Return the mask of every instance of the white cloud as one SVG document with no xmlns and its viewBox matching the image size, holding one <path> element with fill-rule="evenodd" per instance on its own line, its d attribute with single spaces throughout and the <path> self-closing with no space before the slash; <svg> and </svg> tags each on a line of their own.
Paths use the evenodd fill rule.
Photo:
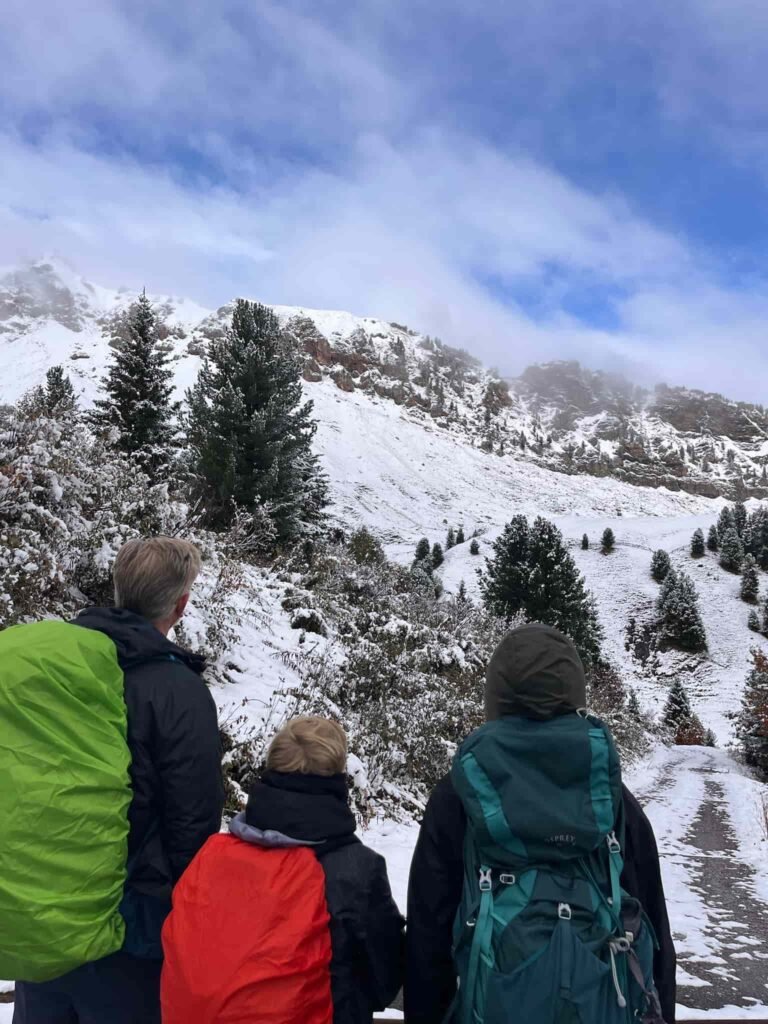
<svg viewBox="0 0 768 1024">
<path fill-rule="evenodd" d="M 375 137 L 366 138 L 344 176 L 317 171 L 277 178 L 273 187 L 243 194 L 225 189 L 197 191 L 174 181 L 168 174 L 132 162 L 85 154 L 62 140 L 38 147 L 6 135 L 0 141 L 4 182 L 0 202 L 0 260 L 5 264 L 55 249 L 95 282 L 183 294 L 215 306 L 240 293 L 279 303 L 342 308 L 409 323 L 471 349 L 506 370 L 517 371 L 530 361 L 566 355 L 702 386 L 727 380 L 732 391 L 755 395 L 765 363 L 760 325 L 766 306 L 758 292 L 734 295 L 716 286 L 679 241 L 638 220 L 618 199 L 594 197 L 527 159 L 511 159 L 473 140 L 432 131 L 411 146 L 397 148 Z M 553 263 L 574 287 L 618 284 L 628 296 L 619 307 L 624 326 L 614 333 L 589 329 L 561 311 L 555 299 L 536 321 L 504 294 L 504 282 L 544 290 Z M 746 382 L 733 367 L 740 352 L 754 361 L 755 373 Z M 493 274 L 500 286 L 491 292 L 482 280 Z"/>
<path fill-rule="evenodd" d="M 458 343 L 512 372 L 534 359 L 569 356 L 642 374 L 757 396 L 768 357 L 764 358 L 762 280 L 730 291 L 717 282 L 717 257 L 648 222 L 619 194 L 595 194 L 577 186 L 518 143 L 551 128 L 546 115 L 561 108 L 577 85 L 617 74 L 625 57 L 647 57 L 648 87 L 657 93 L 669 120 L 695 120 L 716 107 L 718 131 L 731 126 L 736 97 L 765 52 L 766 18 L 757 0 L 685 0 L 674 9 L 658 0 L 630 12 L 620 0 L 589 0 L 566 10 L 549 0 L 516 12 L 516 32 L 509 33 L 509 5 L 492 0 L 470 18 L 465 4 L 447 0 L 439 23 L 425 0 L 323 4 L 324 17 L 306 3 L 224 0 L 217 8 L 192 0 L 179 12 L 159 0 L 136 8 L 118 0 L 77 0 L 65 9 L 49 0 L 31 6 L 10 0 L 3 6 L 0 46 L 7 134 L 0 136 L 0 260 L 7 264 L 55 250 L 97 282 L 182 293 L 214 306 L 240 293 L 276 302 L 345 308 L 407 322 Z M 453 101 L 458 83 L 471 92 L 487 55 L 509 92 L 511 138 L 490 140 Z M 587 307 L 593 289 L 600 302 L 615 292 L 616 331 L 593 330 L 567 313 L 566 297 L 583 293 Z M 560 117 L 572 146 L 602 150 L 613 128 L 589 135 Z M 754 89 L 747 106 L 757 117 L 766 105 L 765 92 Z M 699 67 L 702 53 L 717 71 L 711 82 Z M 536 315 L 514 297 L 536 295 Z M 747 381 L 734 368 L 749 360 L 752 371 Z"/>
</svg>

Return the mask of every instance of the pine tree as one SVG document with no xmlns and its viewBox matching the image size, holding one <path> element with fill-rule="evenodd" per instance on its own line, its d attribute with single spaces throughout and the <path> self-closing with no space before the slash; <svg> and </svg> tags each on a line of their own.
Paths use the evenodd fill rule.
<svg viewBox="0 0 768 1024">
<path fill-rule="evenodd" d="M 459 545 L 465 543 L 465 531 L 463 525 L 459 525 L 456 535 L 456 544 Z"/>
<path fill-rule="evenodd" d="M 676 744 L 689 745 L 702 745 L 707 735 L 697 715 L 693 712 L 687 692 L 680 681 L 676 680 L 671 687 L 669 696 L 662 715 L 663 722 L 670 730 Z"/>
<path fill-rule="evenodd" d="M 707 645 L 706 634 L 698 607 L 698 596 L 692 581 L 685 573 L 676 573 L 671 569 L 662 585 L 657 605 L 665 638 L 673 645 L 692 652 L 700 652 L 706 650 Z"/>
<path fill-rule="evenodd" d="M 444 561 L 444 555 L 442 546 L 437 542 L 435 542 L 431 551 L 431 561 L 434 568 L 440 567 Z"/>
<path fill-rule="evenodd" d="M 703 532 L 699 527 L 694 533 L 692 537 L 690 551 L 692 558 L 699 558 L 705 555 L 705 540 Z"/>
<path fill-rule="evenodd" d="M 707 548 L 713 552 L 717 552 L 719 548 L 719 537 L 716 525 L 712 525 L 709 530 L 707 540 Z"/>
<path fill-rule="evenodd" d="M 196 383 L 189 393 L 188 433 L 193 469 L 197 476 L 209 521 L 214 525 L 227 525 L 237 507 L 247 511 L 265 506 L 274 522 L 281 542 L 301 534 L 320 519 L 327 497 L 327 485 L 311 446 L 317 425 L 312 418 L 312 402 L 302 402 L 301 361 L 288 345 L 273 310 L 261 305 L 238 299 L 229 328 L 222 339 L 213 341 Z"/>
<path fill-rule="evenodd" d="M 586 665 L 599 661 L 602 636 L 593 599 L 584 586 L 584 581 L 564 543 L 561 532 L 549 521 L 538 517 L 530 527 L 525 516 L 519 515 L 514 517 L 494 544 L 494 556 L 486 562 L 486 573 L 481 579 L 481 591 L 486 606 L 495 614 L 508 619 L 521 612 L 528 620 L 545 622 L 558 628 L 572 639 Z"/>
<path fill-rule="evenodd" d="M 725 535 L 728 531 L 736 529 L 736 522 L 734 513 L 730 506 L 727 505 L 722 508 L 718 518 L 717 527 L 718 538 L 721 544 Z"/>
<path fill-rule="evenodd" d="M 743 549 L 739 538 L 735 528 L 730 528 L 725 533 L 720 536 L 720 566 L 729 572 L 738 573 L 741 567 L 743 559 Z"/>
<path fill-rule="evenodd" d="M 744 503 L 740 501 L 734 505 L 733 511 L 735 527 L 739 536 L 742 536 L 747 523 L 748 515 L 746 507 Z"/>
<path fill-rule="evenodd" d="M 759 595 L 759 578 L 755 560 L 751 555 L 747 555 L 743 562 L 741 580 L 740 593 L 741 599 L 749 603 L 756 603 Z"/>
<path fill-rule="evenodd" d="M 762 612 L 762 616 L 761 631 L 764 635 L 768 636 L 768 596 L 766 596 L 763 603 Z"/>
<path fill-rule="evenodd" d="M 581 550 L 589 550 L 590 544 L 588 535 L 585 532 L 582 537 L 581 544 Z"/>
<path fill-rule="evenodd" d="M 746 763 L 757 769 L 763 778 L 768 780 L 768 657 L 758 647 L 751 650 L 752 667 L 747 677 L 740 710 L 736 720 L 736 734 Z"/>
<path fill-rule="evenodd" d="M 749 613 L 747 623 L 749 629 L 754 632 L 760 632 L 761 627 L 760 618 L 756 610 L 752 609 Z"/>
<path fill-rule="evenodd" d="M 415 551 L 415 561 L 420 562 L 428 558 L 429 558 L 431 549 L 429 540 L 425 537 L 418 541 Z"/>
<path fill-rule="evenodd" d="M 126 336 L 115 353 L 101 386 L 106 397 L 96 401 L 93 417 L 96 426 L 106 431 L 115 448 L 126 455 L 133 456 L 153 481 L 165 477 L 172 460 L 176 434 L 174 419 L 178 408 L 172 403 L 173 373 L 168 364 L 170 359 L 159 343 L 155 313 L 146 293 L 142 294 L 125 315 Z"/>
<path fill-rule="evenodd" d="M 703 745 L 712 748 L 717 748 L 717 741 L 715 733 L 711 729 L 707 729 L 704 735 L 704 741 Z"/>
<path fill-rule="evenodd" d="M 70 379 L 65 373 L 61 366 L 53 366 L 46 372 L 46 381 L 42 392 L 43 404 L 46 414 L 50 417 L 55 417 L 60 414 L 72 411 L 77 407 L 77 400 L 75 391 Z"/>
<path fill-rule="evenodd" d="M 480 551 L 480 546 L 478 540 L 475 538 L 473 538 L 470 544 L 470 554 L 474 556 L 479 555 Z"/>
<path fill-rule="evenodd" d="M 457 593 L 457 600 L 462 603 L 468 603 L 468 597 L 465 582 L 462 578 L 460 584 L 459 589 Z"/>
<path fill-rule="evenodd" d="M 607 527 L 604 531 L 601 540 L 601 552 L 606 555 L 611 553 L 614 549 L 615 545 L 615 536 L 611 528 Z"/>
<path fill-rule="evenodd" d="M 450 550 L 452 548 L 456 545 L 456 537 L 455 532 L 453 527 L 450 527 L 447 533 L 446 542 L 446 550 Z"/>
<path fill-rule="evenodd" d="M 655 581 L 660 583 L 665 580 L 671 568 L 671 562 L 669 554 L 664 549 L 659 549 L 653 553 L 651 563 L 651 576 Z"/>
<path fill-rule="evenodd" d="M 669 728 L 675 738 L 676 738 L 681 729 L 689 725 L 693 717 L 693 713 L 687 692 L 681 681 L 675 680 L 671 686 L 668 698 L 662 713 L 663 724 Z"/>
</svg>

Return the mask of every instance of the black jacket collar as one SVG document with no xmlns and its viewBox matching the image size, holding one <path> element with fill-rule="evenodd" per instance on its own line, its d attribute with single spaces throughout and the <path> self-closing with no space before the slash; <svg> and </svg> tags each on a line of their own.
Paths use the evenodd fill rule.
<svg viewBox="0 0 768 1024">
<path fill-rule="evenodd" d="M 149 661 L 160 659 L 169 659 L 181 662 L 200 675 L 205 667 L 204 659 L 180 648 L 161 633 L 148 621 L 135 613 L 122 608 L 88 608 L 80 613 L 74 621 L 76 625 L 96 630 L 106 634 L 116 645 L 120 666 L 124 669 Z"/>
<path fill-rule="evenodd" d="M 322 852 L 358 841 L 355 835 L 356 823 L 348 802 L 348 787 L 343 774 L 330 777 L 266 771 L 251 790 L 245 814 L 246 823 L 254 828 L 278 832 L 293 839 L 321 845 Z"/>
</svg>

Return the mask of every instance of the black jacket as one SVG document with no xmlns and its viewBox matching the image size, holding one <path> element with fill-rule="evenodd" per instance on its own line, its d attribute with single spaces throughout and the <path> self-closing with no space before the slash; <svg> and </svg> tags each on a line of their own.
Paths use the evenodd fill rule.
<svg viewBox="0 0 768 1024">
<path fill-rule="evenodd" d="M 463 879 L 463 846 L 466 823 L 463 807 L 447 775 L 436 787 L 427 805 L 412 863 L 409 885 L 405 991 L 405 1016 L 408 1024 L 441 1024 L 454 996 L 456 981 L 451 952 L 453 923 L 461 898 Z M 624 804 L 626 820 L 623 885 L 626 891 L 640 900 L 654 927 L 660 944 L 654 971 L 665 1019 L 670 1024 L 675 1021 L 675 982 L 676 960 L 666 908 L 656 841 L 650 824 L 633 795 L 624 788 Z"/>
<path fill-rule="evenodd" d="M 402 985 L 404 944 L 403 929 L 405 923 L 392 898 L 384 858 L 361 843 L 355 834 L 355 819 L 349 807 L 347 785 L 343 776 L 324 777 L 320 776 L 266 772 L 250 793 L 245 819 L 248 826 L 274 835 L 277 844 L 285 837 L 310 843 L 324 870 L 332 946 L 331 983 L 335 1024 L 370 1024 L 373 1013 L 388 1008 Z"/>
<path fill-rule="evenodd" d="M 132 759 L 130 770 L 133 798 L 129 809 L 128 884 L 129 908 L 123 908 L 129 932 L 136 926 L 143 935 L 127 935 L 126 949 L 159 956 L 159 928 L 170 907 L 171 889 L 205 841 L 220 829 L 224 798 L 221 759 L 222 755 L 215 704 L 201 675 L 204 661 L 176 646 L 141 616 L 123 609 L 91 608 L 78 615 L 75 624 L 105 633 L 114 643 L 124 676 L 124 695 L 127 708 L 128 742 Z"/>
</svg>

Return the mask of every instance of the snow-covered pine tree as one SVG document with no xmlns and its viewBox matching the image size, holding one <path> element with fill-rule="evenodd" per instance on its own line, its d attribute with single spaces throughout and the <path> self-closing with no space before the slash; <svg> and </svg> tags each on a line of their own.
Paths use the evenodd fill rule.
<svg viewBox="0 0 768 1024">
<path fill-rule="evenodd" d="M 108 441 L 119 451 L 135 459 L 152 481 L 166 479 L 172 461 L 176 435 L 174 423 L 177 407 L 172 403 L 173 373 L 169 366 L 169 357 L 158 341 L 156 315 L 145 292 L 136 300 L 125 315 L 125 336 L 113 356 L 112 361 L 102 382 L 104 397 L 96 401 L 92 419 L 97 429 L 103 430 Z"/>
<path fill-rule="evenodd" d="M 75 408 L 78 403 L 73 385 L 61 366 L 53 366 L 46 372 L 46 381 L 43 387 L 43 405 L 46 416 L 55 417 Z"/>
<path fill-rule="evenodd" d="M 480 551 L 480 546 L 477 538 L 473 538 L 470 544 L 470 555 L 474 556 L 479 555 Z"/>
<path fill-rule="evenodd" d="M 714 524 L 709 528 L 707 539 L 707 548 L 713 552 L 717 552 L 719 548 L 719 538 L 717 528 Z"/>
<path fill-rule="evenodd" d="M 745 761 L 759 772 L 763 779 L 768 780 L 768 658 L 764 652 L 757 647 L 751 650 L 752 667 L 748 675 L 740 709 L 736 721 L 736 733 Z"/>
<path fill-rule="evenodd" d="M 446 538 L 446 550 L 452 549 L 456 544 L 456 536 L 454 528 L 451 526 L 448 530 Z"/>
<path fill-rule="evenodd" d="M 465 582 L 462 578 L 457 594 L 457 601 L 463 603 L 467 603 L 469 599 L 468 596 Z"/>
<path fill-rule="evenodd" d="M 444 563 L 444 554 L 443 549 L 439 542 L 435 542 L 432 547 L 430 556 L 433 568 L 438 568 Z"/>
<path fill-rule="evenodd" d="M 741 542 L 735 528 L 729 528 L 725 533 L 720 535 L 720 566 L 731 573 L 738 573 L 742 565 L 744 554 Z"/>
<path fill-rule="evenodd" d="M 459 545 L 465 543 L 465 534 L 464 525 L 459 525 L 456 535 L 456 544 Z"/>
<path fill-rule="evenodd" d="M 497 616 L 508 619 L 524 609 L 529 589 L 530 568 L 529 563 L 530 530 L 527 518 L 523 515 L 516 515 L 506 525 L 503 531 L 493 544 L 493 556 L 487 560 L 480 582 L 481 591 L 485 605 Z"/>
<path fill-rule="evenodd" d="M 755 560 L 751 555 L 747 555 L 743 562 L 741 573 L 741 578 L 740 593 L 741 599 L 749 603 L 756 603 L 759 595 L 759 578 Z"/>
<path fill-rule="evenodd" d="M 653 552 L 651 563 L 651 576 L 657 582 L 661 583 L 666 579 L 671 567 L 671 562 L 669 554 L 664 549 L 659 549 Z"/>
<path fill-rule="evenodd" d="M 529 621 L 544 622 L 554 626 L 572 638 L 585 664 L 599 661 L 602 637 L 593 598 L 585 588 L 583 579 L 564 543 L 561 532 L 550 522 L 539 516 L 530 527 L 525 516 L 519 515 L 512 519 L 494 545 L 494 556 L 486 561 L 486 570 L 480 579 L 481 591 L 486 606 L 497 615 L 508 619 L 521 611 Z"/>
<path fill-rule="evenodd" d="M 736 530 L 736 521 L 733 509 L 727 505 L 722 508 L 718 518 L 717 527 L 718 538 L 721 544 L 726 533 L 730 530 Z"/>
<path fill-rule="evenodd" d="M 601 543 L 601 550 L 604 555 L 610 554 L 615 549 L 615 536 L 613 530 L 609 527 L 607 527 L 602 534 Z"/>
<path fill-rule="evenodd" d="M 581 550 L 589 550 L 590 544 L 588 535 L 585 532 L 582 537 L 581 544 Z"/>
<path fill-rule="evenodd" d="M 706 548 L 704 534 L 702 530 L 699 528 L 694 531 L 691 542 L 690 553 L 693 558 L 700 558 L 704 556 Z"/>
<path fill-rule="evenodd" d="M 188 437 L 192 465 L 209 522 L 217 527 L 228 524 L 237 508 L 249 511 L 260 506 L 267 509 L 283 542 L 307 532 L 320 520 L 327 498 L 327 484 L 311 445 L 317 427 L 312 417 L 312 401 L 302 401 L 301 361 L 283 334 L 274 311 L 262 305 L 238 299 L 230 326 L 221 340 L 214 340 L 194 387 L 188 393 Z"/>
<path fill-rule="evenodd" d="M 685 573 L 670 570 L 662 585 L 657 605 L 666 640 L 673 645 L 687 651 L 698 652 L 706 650 L 707 646 L 706 632 L 698 608 L 698 597 L 693 582 Z"/>
<path fill-rule="evenodd" d="M 735 527 L 740 537 L 742 536 L 748 520 L 748 515 L 746 507 L 744 503 L 740 501 L 735 503 L 733 511 Z"/>
<path fill-rule="evenodd" d="M 418 541 L 415 551 L 415 561 L 421 562 L 430 557 L 431 546 L 428 538 L 424 537 Z"/>
<path fill-rule="evenodd" d="M 662 713 L 662 722 L 670 731 L 676 744 L 682 744 L 701 743 L 704 737 L 704 731 L 699 720 L 692 710 L 688 694 L 682 682 L 675 680 L 672 684 L 667 702 Z"/>
<path fill-rule="evenodd" d="M 717 748 L 717 741 L 716 736 L 712 729 L 707 729 L 704 734 L 704 740 L 703 745 L 712 748 Z"/>
<path fill-rule="evenodd" d="M 752 609 L 749 613 L 747 623 L 749 629 L 754 632 L 760 632 L 761 626 L 760 618 L 756 610 Z"/>
</svg>

